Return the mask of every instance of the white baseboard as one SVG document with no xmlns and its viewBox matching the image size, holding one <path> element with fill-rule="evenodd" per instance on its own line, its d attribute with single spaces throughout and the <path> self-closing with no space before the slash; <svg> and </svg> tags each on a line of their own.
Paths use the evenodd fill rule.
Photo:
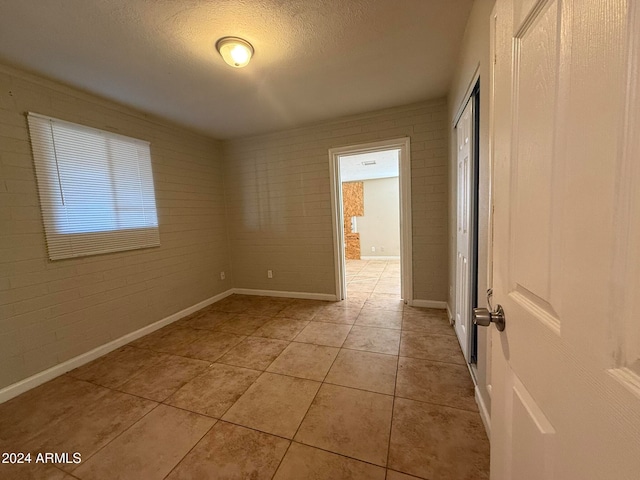
<svg viewBox="0 0 640 480">
<path fill-rule="evenodd" d="M 360 259 L 363 260 L 378 260 L 383 261 L 400 260 L 401 256 L 361 256 Z"/>
<path fill-rule="evenodd" d="M 475 399 L 477 404 L 479 408 L 479 412 L 487 434 L 488 438 L 491 439 L 491 433 L 490 414 L 478 387 L 477 385 L 475 388 Z"/>
<path fill-rule="evenodd" d="M 0 390 L 0 404 L 42 384 L 104 355 L 118 348 L 174 322 L 222 299 L 234 293 L 233 288 L 171 315 L 101 346 L 52 367 L 4 388 Z"/>
<path fill-rule="evenodd" d="M 453 315 L 449 305 L 447 301 L 446 307 L 447 313 L 447 314 L 450 324 L 453 325 L 454 323 Z"/>
<path fill-rule="evenodd" d="M 447 309 L 447 303 L 443 301 L 420 300 L 414 299 L 411 303 L 412 306 L 419 307 L 428 308 Z"/>
<path fill-rule="evenodd" d="M 278 291 L 272 290 L 244 289 L 245 288 L 234 288 L 233 293 L 237 294 L 262 296 L 279 297 L 290 298 L 307 299 L 329 301 L 337 301 L 336 295 L 330 294 L 324 294 L 305 292 Z"/>
</svg>

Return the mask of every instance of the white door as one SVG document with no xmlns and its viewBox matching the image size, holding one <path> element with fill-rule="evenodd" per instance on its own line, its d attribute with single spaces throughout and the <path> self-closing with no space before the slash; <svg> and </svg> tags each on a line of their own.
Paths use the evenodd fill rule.
<svg viewBox="0 0 640 480">
<path fill-rule="evenodd" d="M 471 170 L 473 101 L 469 101 L 456 125 L 457 143 L 457 237 L 456 292 L 455 329 L 464 357 L 468 362 L 471 307 L 470 303 L 471 247 L 471 233 L 470 229 L 471 221 L 471 189 L 472 181 Z"/>
<path fill-rule="evenodd" d="M 506 330 L 500 334 L 492 325 L 491 480 L 640 480 L 640 370 L 638 361 L 640 334 L 640 252 L 640 120 L 638 81 L 640 18 L 636 0 L 497 0 L 494 91 L 494 303 L 503 305 L 506 316 Z"/>
</svg>

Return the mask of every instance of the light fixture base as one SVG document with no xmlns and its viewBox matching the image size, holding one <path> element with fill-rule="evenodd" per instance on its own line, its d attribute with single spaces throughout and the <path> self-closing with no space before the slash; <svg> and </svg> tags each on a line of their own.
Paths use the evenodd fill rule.
<svg viewBox="0 0 640 480">
<path fill-rule="evenodd" d="M 227 36 L 219 39 L 216 43 L 216 48 L 226 63 L 235 68 L 242 68 L 248 64 L 254 53 L 254 47 L 247 41 L 238 37 Z"/>
</svg>

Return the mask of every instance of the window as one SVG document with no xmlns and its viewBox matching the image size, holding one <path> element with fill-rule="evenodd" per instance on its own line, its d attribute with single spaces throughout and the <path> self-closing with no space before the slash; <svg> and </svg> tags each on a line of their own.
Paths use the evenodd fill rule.
<svg viewBox="0 0 640 480">
<path fill-rule="evenodd" d="M 160 245 L 149 143 L 131 138 L 35 114 L 29 112 L 28 120 L 49 258 L 53 260 L 156 246 Z"/>
</svg>

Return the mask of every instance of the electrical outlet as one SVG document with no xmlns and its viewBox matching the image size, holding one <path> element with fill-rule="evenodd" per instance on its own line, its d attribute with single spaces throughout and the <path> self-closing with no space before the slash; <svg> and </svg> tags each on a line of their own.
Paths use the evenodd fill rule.
<svg viewBox="0 0 640 480">
<path fill-rule="evenodd" d="M 221 280 L 225 280 L 225 273 L 226 272 L 222 271 L 220 273 L 220 278 Z"/>
<path fill-rule="evenodd" d="M 372 252 L 375 252 L 376 250 L 375 246 L 372 246 L 371 249 Z"/>
<path fill-rule="evenodd" d="M 269 278 L 273 278 L 273 272 L 272 270 L 268 270 L 267 273 L 267 277 Z"/>
</svg>

